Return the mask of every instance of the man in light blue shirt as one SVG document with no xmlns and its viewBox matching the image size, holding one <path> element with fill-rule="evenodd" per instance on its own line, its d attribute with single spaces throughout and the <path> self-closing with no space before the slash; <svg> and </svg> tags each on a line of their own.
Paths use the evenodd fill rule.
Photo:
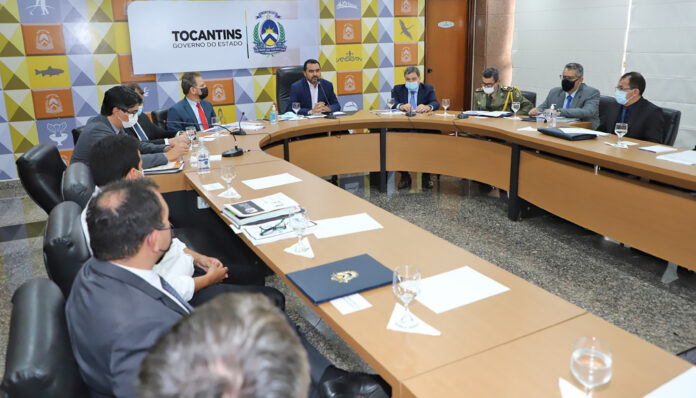
<svg viewBox="0 0 696 398">
<path fill-rule="evenodd" d="M 208 95 L 208 89 L 199 72 L 187 72 L 182 75 L 181 85 L 185 98 L 178 102 L 170 108 L 167 113 L 166 124 L 168 130 L 173 132 L 184 130 L 189 126 L 195 127 L 198 131 L 207 129 L 212 126 L 211 122 L 212 118 L 216 116 L 212 104 L 205 99 Z"/>
</svg>

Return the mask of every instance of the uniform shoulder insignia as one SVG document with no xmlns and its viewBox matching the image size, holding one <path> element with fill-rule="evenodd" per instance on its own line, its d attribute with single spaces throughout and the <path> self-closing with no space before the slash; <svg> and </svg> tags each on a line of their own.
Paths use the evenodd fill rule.
<svg viewBox="0 0 696 398">
<path fill-rule="evenodd" d="M 501 86 L 501 89 L 504 91 L 509 91 L 513 89 L 513 87 L 509 86 Z"/>
<path fill-rule="evenodd" d="M 475 92 L 483 92 L 483 89 L 480 87 L 479 87 L 475 89 Z"/>
</svg>

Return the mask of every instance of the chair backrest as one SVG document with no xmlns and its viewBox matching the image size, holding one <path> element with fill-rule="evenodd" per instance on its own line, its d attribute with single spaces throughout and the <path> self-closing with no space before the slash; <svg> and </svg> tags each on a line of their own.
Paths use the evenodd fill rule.
<svg viewBox="0 0 696 398">
<path fill-rule="evenodd" d="M 168 109 L 162 109 L 158 110 L 155 110 L 151 112 L 150 116 L 153 123 L 154 124 L 162 129 L 166 130 L 166 126 L 164 121 L 165 121 L 167 117 L 167 113 Z"/>
<path fill-rule="evenodd" d="M 663 120 L 663 125 L 664 135 L 663 144 L 670 145 L 670 146 L 674 145 L 678 132 L 679 128 L 681 115 L 681 111 L 675 109 L 667 108 L 662 108 Z"/>
<path fill-rule="evenodd" d="M 59 286 L 65 297 L 69 295 L 74 279 L 83 265 L 90 257 L 90 252 L 83 232 L 80 218 L 82 209 L 79 205 L 73 202 L 63 202 L 54 208 L 49 215 L 46 226 L 43 245 L 44 261 L 48 277 Z"/>
<path fill-rule="evenodd" d="M 276 69 L 276 97 L 278 109 L 278 113 L 281 114 L 285 112 L 290 94 L 290 86 L 297 81 L 304 77 L 303 72 L 303 66 L 289 66 Z"/>
<path fill-rule="evenodd" d="M 535 108 L 536 106 L 536 102 L 537 94 L 534 92 L 521 90 L 520 92 L 524 98 L 525 98 L 530 101 L 533 105 Z"/>
<path fill-rule="evenodd" d="M 86 164 L 78 162 L 70 164 L 63 174 L 63 177 L 61 187 L 62 196 L 64 201 L 71 201 L 76 203 L 82 208 L 84 208 L 91 197 L 95 189 L 95 184 L 89 168 Z"/>
<path fill-rule="evenodd" d="M 62 201 L 62 197 L 60 188 L 63 174 L 66 168 L 65 164 L 61 158 L 58 149 L 54 144 L 48 143 L 40 143 L 29 150 L 19 157 L 16 162 L 19 178 L 26 192 L 47 214 L 59 203 Z"/>
<path fill-rule="evenodd" d="M 10 397 L 86 397 L 88 393 L 87 388 L 82 379 L 71 348 L 64 310 L 65 300 L 59 288 L 48 279 L 38 278 L 27 281 L 14 292 L 6 357 L 5 373 L 0 388 Z"/>
<path fill-rule="evenodd" d="M 85 126 L 81 126 L 73 129 L 72 132 L 73 141 L 74 145 L 76 145 L 78 141 L 80 135 L 84 127 Z"/>
</svg>

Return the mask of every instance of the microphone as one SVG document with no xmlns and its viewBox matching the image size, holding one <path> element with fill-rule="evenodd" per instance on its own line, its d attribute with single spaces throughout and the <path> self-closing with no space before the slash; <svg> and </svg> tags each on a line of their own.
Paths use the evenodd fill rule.
<svg viewBox="0 0 696 398">
<path fill-rule="evenodd" d="M 245 116 L 245 112 L 242 112 L 242 114 L 239 120 L 238 125 L 238 130 L 236 134 L 241 135 L 245 135 L 247 134 L 243 129 L 241 125 L 241 123 L 243 120 Z"/>
<path fill-rule="evenodd" d="M 328 104 L 329 99 L 319 80 L 318 85 L 321 89 L 324 95 L 327 102 Z M 333 111 L 329 111 L 331 112 L 328 112 L 327 119 L 336 119 L 336 117 L 333 113 Z"/>
</svg>

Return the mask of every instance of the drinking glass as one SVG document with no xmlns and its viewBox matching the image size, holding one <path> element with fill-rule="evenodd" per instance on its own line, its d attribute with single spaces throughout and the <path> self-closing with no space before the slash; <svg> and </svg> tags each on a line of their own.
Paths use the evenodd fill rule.
<svg viewBox="0 0 696 398">
<path fill-rule="evenodd" d="M 418 321 L 414 318 L 409 309 L 409 305 L 420 291 L 420 284 L 421 274 L 419 269 L 413 266 L 407 265 L 395 267 L 393 274 L 393 290 L 396 296 L 401 300 L 405 307 L 405 311 L 402 317 L 396 322 L 397 326 L 404 328 L 412 328 L 418 325 Z"/>
<path fill-rule="evenodd" d="M 621 148 L 628 148 L 627 144 L 626 144 L 622 142 L 622 138 L 627 132 L 628 128 L 628 124 L 626 123 L 616 123 L 614 131 L 615 133 L 618 137 L 616 145 L 616 147 Z"/>
<path fill-rule="evenodd" d="M 305 213 L 299 212 L 291 216 L 289 220 L 288 224 L 298 236 L 298 241 L 295 250 L 300 253 L 305 252 L 308 248 L 303 244 L 302 240 L 304 232 L 309 222 Z"/>
<path fill-rule="evenodd" d="M 444 116 L 448 116 L 447 111 L 447 110 L 450 105 L 450 99 L 446 98 L 442 100 L 442 105 L 444 109 L 443 117 Z"/>
<path fill-rule="evenodd" d="M 299 102 L 293 102 L 292 105 L 292 109 L 293 111 L 296 115 L 297 118 L 298 114 L 298 113 L 301 108 L 301 106 Z"/>
<path fill-rule="evenodd" d="M 512 102 L 511 107 L 514 113 L 513 119 L 518 120 L 520 119 L 516 116 L 516 114 L 520 108 L 520 102 Z"/>
<path fill-rule="evenodd" d="M 220 170 L 220 176 L 226 183 L 228 191 L 231 187 L 230 183 L 231 185 L 232 180 L 236 177 L 236 169 L 234 165 L 230 164 L 226 165 L 223 165 Z"/>
<path fill-rule="evenodd" d="M 591 398 L 593 389 L 609 382 L 612 376 L 612 351 L 609 344 L 600 340 L 595 337 L 581 337 L 575 341 L 570 364 L 571 371 L 574 376 L 585 388 L 586 397 Z"/>
<path fill-rule="evenodd" d="M 219 127 L 221 124 L 220 118 L 216 116 L 215 117 L 211 117 L 211 126 L 214 127 Z"/>
<path fill-rule="evenodd" d="M 392 109 L 395 103 L 395 99 L 393 98 L 389 98 L 386 103 L 389 111 L 389 112 L 390 117 L 392 113 Z"/>
<path fill-rule="evenodd" d="M 187 138 L 189 139 L 190 143 L 190 150 L 191 150 L 195 149 L 197 145 L 196 136 L 196 127 L 194 126 L 186 126 L 185 130 Z"/>
</svg>

